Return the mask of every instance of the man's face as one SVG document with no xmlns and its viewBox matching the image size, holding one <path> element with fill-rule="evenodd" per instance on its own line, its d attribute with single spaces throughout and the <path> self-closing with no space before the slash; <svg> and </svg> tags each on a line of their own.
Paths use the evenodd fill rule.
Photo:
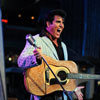
<svg viewBox="0 0 100 100">
<path fill-rule="evenodd" d="M 54 19 L 51 24 L 49 21 L 46 28 L 49 33 L 55 38 L 58 39 L 60 36 L 64 28 L 64 19 L 60 16 L 56 15 L 55 14 Z"/>
</svg>

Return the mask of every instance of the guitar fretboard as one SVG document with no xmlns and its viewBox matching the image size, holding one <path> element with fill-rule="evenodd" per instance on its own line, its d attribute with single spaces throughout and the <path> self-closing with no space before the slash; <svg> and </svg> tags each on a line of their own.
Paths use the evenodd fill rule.
<svg viewBox="0 0 100 100">
<path fill-rule="evenodd" d="M 90 74 L 78 74 L 72 73 L 68 73 L 67 76 L 68 79 L 92 79 L 99 80 L 100 79 L 100 75 Z"/>
</svg>

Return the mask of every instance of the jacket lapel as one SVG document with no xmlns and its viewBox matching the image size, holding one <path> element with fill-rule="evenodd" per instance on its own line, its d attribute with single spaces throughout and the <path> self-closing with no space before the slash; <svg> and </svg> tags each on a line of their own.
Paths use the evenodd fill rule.
<svg viewBox="0 0 100 100">
<path fill-rule="evenodd" d="M 56 50 L 53 44 L 50 39 L 49 39 L 45 36 L 43 37 L 42 38 L 43 41 L 47 46 L 53 53 L 56 59 L 59 60 Z M 49 45 L 48 46 L 48 44 L 49 44 Z"/>
</svg>

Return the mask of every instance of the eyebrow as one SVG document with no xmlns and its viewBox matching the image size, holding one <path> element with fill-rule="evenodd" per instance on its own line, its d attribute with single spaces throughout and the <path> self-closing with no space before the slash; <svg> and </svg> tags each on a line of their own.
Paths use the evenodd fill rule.
<svg viewBox="0 0 100 100">
<path fill-rule="evenodd" d="M 56 22 L 61 22 L 61 20 L 56 20 Z M 64 19 L 63 22 L 64 24 Z"/>
</svg>

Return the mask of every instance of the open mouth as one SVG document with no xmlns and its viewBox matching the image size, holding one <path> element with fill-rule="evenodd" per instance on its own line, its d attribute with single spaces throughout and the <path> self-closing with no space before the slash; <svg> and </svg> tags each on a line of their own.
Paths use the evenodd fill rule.
<svg viewBox="0 0 100 100">
<path fill-rule="evenodd" d="M 58 30 L 56 31 L 60 33 L 62 31 L 60 29 L 56 29 Z"/>
</svg>

